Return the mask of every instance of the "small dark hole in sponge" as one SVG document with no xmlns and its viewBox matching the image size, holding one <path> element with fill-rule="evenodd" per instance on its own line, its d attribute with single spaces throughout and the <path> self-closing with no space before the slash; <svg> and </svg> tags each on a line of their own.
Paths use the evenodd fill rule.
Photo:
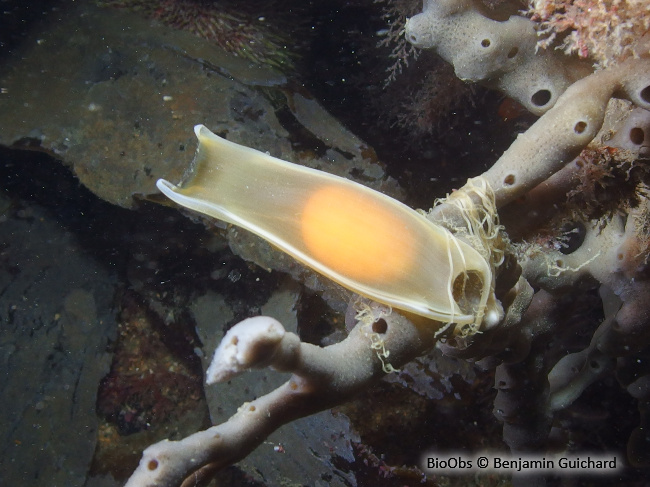
<svg viewBox="0 0 650 487">
<path fill-rule="evenodd" d="M 646 102 L 649 103 L 650 103 L 650 86 L 647 86 L 641 90 L 640 95 L 641 99 Z"/>
<path fill-rule="evenodd" d="M 382 318 L 380 318 L 380 319 L 373 323 L 372 326 L 372 332 L 382 334 L 386 333 L 388 326 L 386 321 Z"/>
<path fill-rule="evenodd" d="M 531 98 L 532 103 L 538 107 L 542 107 L 546 105 L 551 99 L 551 92 L 547 89 L 541 89 L 534 93 Z"/>
<path fill-rule="evenodd" d="M 645 136 L 643 129 L 638 127 L 635 127 L 630 130 L 629 137 L 631 142 L 636 145 L 640 145 L 644 142 Z"/>
<path fill-rule="evenodd" d="M 574 127 L 574 130 L 576 134 L 581 134 L 585 131 L 587 127 L 587 123 L 584 121 L 578 121 Z"/>
</svg>

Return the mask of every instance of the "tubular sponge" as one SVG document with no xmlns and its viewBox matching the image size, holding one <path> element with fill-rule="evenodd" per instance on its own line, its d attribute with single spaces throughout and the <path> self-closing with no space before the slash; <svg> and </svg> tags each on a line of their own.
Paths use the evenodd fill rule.
<svg viewBox="0 0 650 487">
<path fill-rule="evenodd" d="M 406 39 L 416 47 L 435 50 L 441 57 L 453 65 L 457 76 L 463 80 L 480 83 L 503 92 L 519 102 L 534 114 L 541 115 L 554 105 L 560 95 L 576 80 L 590 73 L 591 69 L 583 63 L 549 51 L 536 52 L 537 39 L 533 22 L 523 17 L 512 16 L 506 21 L 493 20 L 482 15 L 472 0 L 424 0 L 423 12 L 409 19 L 406 26 Z"/>
</svg>

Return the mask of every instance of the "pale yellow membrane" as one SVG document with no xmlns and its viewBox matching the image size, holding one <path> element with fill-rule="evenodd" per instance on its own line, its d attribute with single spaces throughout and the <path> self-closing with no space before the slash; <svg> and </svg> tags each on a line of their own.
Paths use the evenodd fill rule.
<svg viewBox="0 0 650 487">
<path fill-rule="evenodd" d="M 258 235 L 303 263 L 354 292 L 391 306 L 440 321 L 463 324 L 475 322 L 475 313 L 462 312 L 452 297 L 452 284 L 465 273 L 477 273 L 481 279 L 480 301 L 484 305 L 491 283 L 490 268 L 478 252 L 417 212 L 396 200 L 349 180 L 281 160 L 218 137 L 201 124 L 194 127 L 199 143 L 192 178 L 180 188 L 162 179 L 157 184 L 160 190 L 176 203 L 196 211 L 244 228 Z"/>
</svg>

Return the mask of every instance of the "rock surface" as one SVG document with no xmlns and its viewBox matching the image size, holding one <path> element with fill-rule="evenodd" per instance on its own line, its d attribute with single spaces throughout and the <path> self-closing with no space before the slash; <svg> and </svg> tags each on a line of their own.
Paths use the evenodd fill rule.
<svg viewBox="0 0 650 487">
<path fill-rule="evenodd" d="M 115 339 L 116 324 L 112 304 L 116 283 L 114 276 L 81 250 L 70 233 L 44 209 L 35 205 L 14 206 L 7 201 L 4 206 L 0 226 L 2 249 L 0 253 L 0 356 L 2 360 L 0 383 L 3 405 L 0 411 L 0 485 L 34 485 L 83 486 L 97 441 L 98 419 L 94 410 L 98 385 L 110 364 L 109 342 Z"/>
<path fill-rule="evenodd" d="M 58 21 L 25 43 L 0 77 L 0 145 L 36 148 L 54 154 L 70 166 L 81 182 L 102 199 L 126 207 L 133 207 L 133 196 L 157 193 L 155 182 L 159 177 L 178 182 L 189 166 L 196 145 L 192 128 L 198 122 L 233 141 L 269 152 L 275 156 L 349 177 L 394 194 L 398 192 L 395 182 L 387 179 L 372 150 L 343 127 L 306 94 L 290 83 L 285 75 L 234 56 L 191 34 L 155 24 L 130 13 L 82 4 L 59 12 Z"/>
</svg>

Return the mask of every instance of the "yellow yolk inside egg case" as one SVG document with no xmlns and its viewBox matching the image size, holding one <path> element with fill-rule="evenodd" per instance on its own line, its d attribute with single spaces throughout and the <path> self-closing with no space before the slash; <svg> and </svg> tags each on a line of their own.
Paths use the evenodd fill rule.
<svg viewBox="0 0 650 487">
<path fill-rule="evenodd" d="M 412 272 L 414 247 L 413 236 L 389 210 L 361 193 L 352 191 L 348 188 L 332 186 L 325 186 L 309 197 L 301 215 L 302 236 L 314 259 L 321 261 L 324 265 L 341 274 L 356 280 L 371 282 L 396 279 L 401 274 Z M 397 232 L 402 232 L 399 239 L 394 238 Z"/>
</svg>

